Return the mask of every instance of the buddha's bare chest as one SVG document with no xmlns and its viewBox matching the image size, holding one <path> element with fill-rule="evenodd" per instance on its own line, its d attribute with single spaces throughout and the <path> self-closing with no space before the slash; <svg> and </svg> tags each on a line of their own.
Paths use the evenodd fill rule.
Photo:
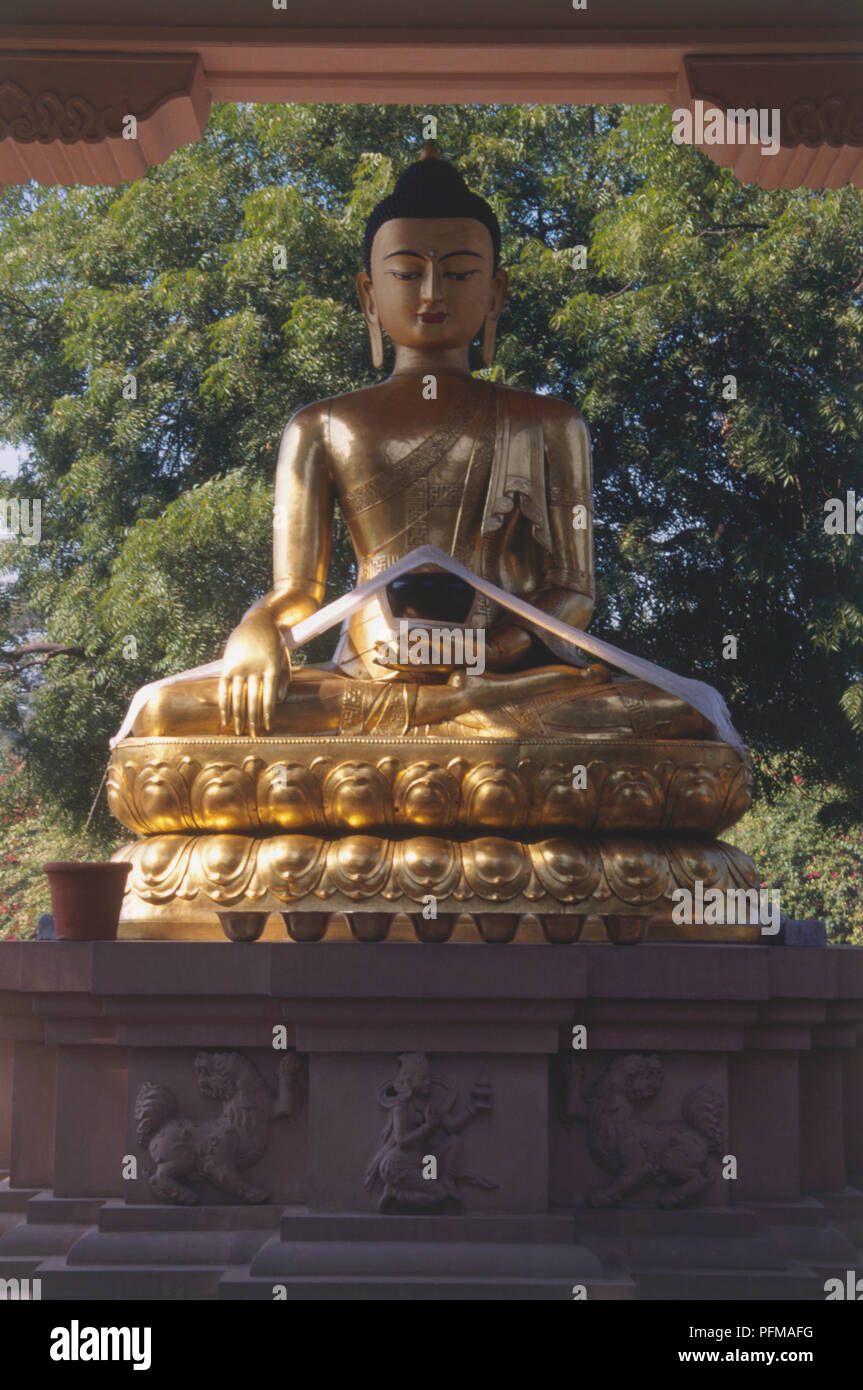
<svg viewBox="0 0 863 1390">
<path fill-rule="evenodd" d="M 328 429 L 328 442 L 333 463 L 338 471 L 352 480 L 358 470 L 369 472 L 392 466 L 407 456 L 434 446 L 434 442 L 446 440 L 451 448 L 461 442 L 466 457 L 470 450 L 470 439 L 492 416 L 492 402 L 487 390 L 450 392 L 438 399 L 424 401 L 416 390 L 409 394 L 403 389 L 392 396 L 373 397 L 363 402 L 362 406 L 342 411 L 336 407 L 331 412 Z"/>
<path fill-rule="evenodd" d="M 467 402 L 445 414 L 438 410 L 417 409 L 409 422 L 402 411 L 396 420 L 377 419 L 360 430 L 340 420 L 332 421 L 330 433 L 330 462 L 336 493 L 355 538 L 366 535 L 371 543 L 381 531 L 390 533 L 422 514 L 440 514 L 436 523 L 446 529 L 447 514 L 459 511 L 465 498 L 481 490 L 491 443 L 486 421 Z"/>
<path fill-rule="evenodd" d="M 376 478 L 408 483 L 424 477 L 445 478 L 453 484 L 463 480 L 474 453 L 474 441 L 465 435 L 453 434 L 444 447 L 435 450 L 433 455 L 418 457 L 418 448 L 429 436 L 421 436 L 410 440 L 387 438 L 355 438 L 349 450 L 332 449 L 330 455 L 331 468 L 337 491 L 340 496 L 349 494 L 359 486 Z"/>
</svg>

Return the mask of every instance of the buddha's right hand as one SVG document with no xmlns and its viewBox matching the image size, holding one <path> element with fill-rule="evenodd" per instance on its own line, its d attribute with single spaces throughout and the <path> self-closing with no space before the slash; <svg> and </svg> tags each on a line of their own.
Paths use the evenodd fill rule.
<svg viewBox="0 0 863 1390">
<path fill-rule="evenodd" d="M 224 653 L 219 684 L 219 706 L 222 725 L 227 727 L 232 723 L 236 734 L 241 735 L 247 731 L 254 738 L 260 731 L 269 732 L 274 719 L 276 703 L 290 676 L 290 661 L 279 630 L 271 614 L 265 608 L 249 612 L 230 635 Z"/>
</svg>

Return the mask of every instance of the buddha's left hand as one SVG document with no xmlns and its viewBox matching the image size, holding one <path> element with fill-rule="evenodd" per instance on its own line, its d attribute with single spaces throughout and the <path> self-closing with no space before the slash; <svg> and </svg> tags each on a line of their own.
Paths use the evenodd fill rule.
<svg viewBox="0 0 863 1390">
<path fill-rule="evenodd" d="M 529 632 L 513 624 L 498 624 L 487 632 L 485 646 L 485 665 L 487 670 L 494 672 L 504 672 L 510 670 L 530 654 L 535 646 L 534 636 Z"/>
</svg>

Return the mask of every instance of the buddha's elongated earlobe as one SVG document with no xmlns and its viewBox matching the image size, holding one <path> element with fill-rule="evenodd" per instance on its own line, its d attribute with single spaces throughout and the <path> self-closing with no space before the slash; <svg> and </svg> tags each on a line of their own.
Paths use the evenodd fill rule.
<svg viewBox="0 0 863 1390">
<path fill-rule="evenodd" d="M 371 279 L 367 272 L 363 271 L 358 274 L 356 283 L 360 305 L 367 327 L 369 338 L 372 361 L 375 368 L 381 368 L 384 363 L 384 349 L 381 325 L 374 298 L 373 288 Z"/>
<path fill-rule="evenodd" d="M 494 362 L 497 322 L 497 318 L 486 317 L 483 327 L 482 348 L 482 361 L 488 367 Z"/>
<path fill-rule="evenodd" d="M 378 320 L 366 319 L 373 367 L 380 368 L 384 363 L 384 350 L 381 326 Z"/>
</svg>

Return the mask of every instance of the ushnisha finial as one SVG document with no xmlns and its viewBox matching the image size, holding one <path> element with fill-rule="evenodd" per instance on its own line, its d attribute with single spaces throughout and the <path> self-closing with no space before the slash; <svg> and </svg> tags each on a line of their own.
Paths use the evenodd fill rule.
<svg viewBox="0 0 863 1390">
<path fill-rule="evenodd" d="M 424 142 L 420 156 L 420 160 L 439 160 L 440 156 L 435 143 L 431 139 Z"/>
</svg>

